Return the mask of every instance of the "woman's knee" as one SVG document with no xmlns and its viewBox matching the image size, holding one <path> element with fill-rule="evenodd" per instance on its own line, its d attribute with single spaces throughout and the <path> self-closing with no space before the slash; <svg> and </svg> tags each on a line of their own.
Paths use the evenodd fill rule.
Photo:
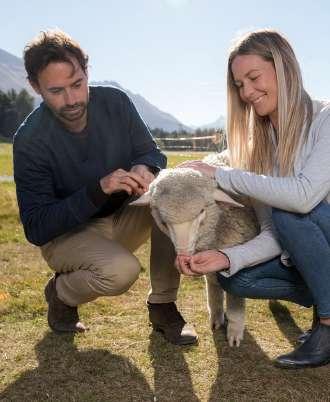
<svg viewBox="0 0 330 402">
<path fill-rule="evenodd" d="M 254 282 L 249 276 L 244 274 L 242 271 L 230 277 L 226 277 L 220 274 L 219 273 L 217 277 L 220 285 L 225 291 L 231 294 L 242 297 L 246 297 L 248 293 L 248 289 L 249 289 L 253 286 Z"/>
<path fill-rule="evenodd" d="M 311 218 L 315 223 L 319 223 L 321 221 L 325 221 L 323 220 L 329 221 L 330 217 L 330 204 L 324 201 L 323 201 L 317 205 L 310 213 Z"/>
<path fill-rule="evenodd" d="M 272 220 L 276 228 L 280 228 L 285 227 L 293 221 L 295 220 L 295 214 L 294 214 L 290 212 L 275 208 L 272 208 Z"/>
<path fill-rule="evenodd" d="M 272 208 L 272 220 L 273 224 L 277 231 L 280 237 L 280 239 L 287 240 L 287 238 L 291 238 L 294 236 L 301 234 L 305 227 L 309 225 L 309 220 L 307 215 L 293 213 L 275 208 Z"/>
</svg>

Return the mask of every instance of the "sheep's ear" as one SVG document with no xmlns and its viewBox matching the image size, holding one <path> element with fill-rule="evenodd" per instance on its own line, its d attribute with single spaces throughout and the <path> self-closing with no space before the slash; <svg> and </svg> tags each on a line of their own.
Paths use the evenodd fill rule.
<svg viewBox="0 0 330 402">
<path fill-rule="evenodd" d="M 219 189 L 215 189 L 213 195 L 215 201 L 224 202 L 230 204 L 234 206 L 240 207 L 244 207 L 245 206 L 241 204 L 232 199 L 231 197 L 221 190 Z"/>
<path fill-rule="evenodd" d="M 150 204 L 150 192 L 148 191 L 145 193 L 136 200 L 129 203 L 129 205 L 138 206 L 145 206 Z"/>
</svg>

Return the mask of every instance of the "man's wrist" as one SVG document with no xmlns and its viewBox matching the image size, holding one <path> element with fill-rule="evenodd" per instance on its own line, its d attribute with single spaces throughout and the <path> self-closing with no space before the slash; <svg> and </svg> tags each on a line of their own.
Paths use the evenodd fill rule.
<svg viewBox="0 0 330 402">
<path fill-rule="evenodd" d="M 101 180 L 96 180 L 94 181 L 89 183 L 86 188 L 86 192 L 88 197 L 96 207 L 100 207 L 104 205 L 108 200 L 109 199 L 109 195 L 105 193 L 101 184 Z"/>
</svg>

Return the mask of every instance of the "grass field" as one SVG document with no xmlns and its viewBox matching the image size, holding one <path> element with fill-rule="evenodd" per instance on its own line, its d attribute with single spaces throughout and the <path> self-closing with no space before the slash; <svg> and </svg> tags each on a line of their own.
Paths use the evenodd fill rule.
<svg viewBox="0 0 330 402">
<path fill-rule="evenodd" d="M 200 341 L 198 346 L 182 348 L 167 344 L 158 334 L 154 334 L 149 327 L 145 302 L 149 286 L 148 271 L 149 243 L 139 249 L 137 254 L 144 269 L 139 279 L 125 295 L 109 299 L 101 298 L 80 308 L 81 319 L 92 328 L 87 333 L 74 336 L 57 336 L 50 332 L 46 323 L 46 305 L 43 295 L 43 287 L 52 273 L 40 256 L 38 249 L 26 242 L 18 219 L 14 183 L 0 183 L 0 401 L 162 401 L 330 401 L 330 366 L 296 371 L 287 371 L 274 368 L 271 360 L 277 355 L 291 350 L 301 330 L 308 328 L 312 312 L 289 303 L 248 300 L 247 306 L 247 327 L 244 340 L 240 348 L 229 349 L 222 331 L 213 332 L 209 329 L 205 301 L 203 280 L 183 278 L 178 303 L 181 310 L 188 321 L 194 324 L 199 333 Z M 11 145 L 0 143 L 0 175 L 12 175 Z M 172 165 L 180 161 L 201 155 L 171 154 L 169 158 Z"/>
</svg>

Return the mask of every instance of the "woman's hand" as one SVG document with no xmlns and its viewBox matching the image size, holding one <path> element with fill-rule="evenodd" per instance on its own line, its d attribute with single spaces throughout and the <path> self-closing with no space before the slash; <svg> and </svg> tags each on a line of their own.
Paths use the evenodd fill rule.
<svg viewBox="0 0 330 402">
<path fill-rule="evenodd" d="M 221 271 L 230 268 L 230 261 L 226 255 L 217 250 L 207 250 L 205 251 L 199 252 L 192 256 L 179 255 L 177 256 L 175 264 L 180 273 L 189 276 L 199 276 L 207 274 L 212 272 Z"/>
<path fill-rule="evenodd" d="M 216 167 L 213 166 L 201 161 L 197 160 L 195 161 L 187 161 L 182 163 L 177 166 L 179 168 L 191 168 L 200 172 L 212 178 L 214 178 L 215 177 Z"/>
<path fill-rule="evenodd" d="M 213 272 L 225 270 L 230 267 L 230 262 L 227 256 L 221 252 L 217 250 L 208 250 L 199 252 L 192 256 L 190 260 L 190 270 L 197 275 L 202 275 Z"/>
</svg>

